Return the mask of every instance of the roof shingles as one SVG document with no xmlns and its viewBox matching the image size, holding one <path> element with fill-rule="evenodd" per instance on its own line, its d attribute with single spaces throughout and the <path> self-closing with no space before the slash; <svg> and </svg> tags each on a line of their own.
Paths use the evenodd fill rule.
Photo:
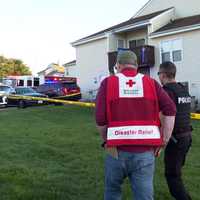
<svg viewBox="0 0 200 200">
<path fill-rule="evenodd" d="M 172 7 L 164 10 L 159 11 L 146 15 L 135 18 L 132 18 L 128 20 L 116 25 L 106 29 L 93 34 L 78 40 L 72 43 L 77 43 L 94 37 L 110 31 L 120 28 L 130 25 L 131 25 L 144 22 L 149 20 L 163 13 L 164 12 L 169 10 L 173 8 Z"/>
<path fill-rule="evenodd" d="M 181 28 L 190 26 L 200 24 L 200 15 L 196 15 L 194 16 L 193 16 L 177 19 L 173 21 L 172 21 L 168 24 L 154 32 L 153 34 L 157 34 L 158 33 L 172 30 Z"/>
</svg>

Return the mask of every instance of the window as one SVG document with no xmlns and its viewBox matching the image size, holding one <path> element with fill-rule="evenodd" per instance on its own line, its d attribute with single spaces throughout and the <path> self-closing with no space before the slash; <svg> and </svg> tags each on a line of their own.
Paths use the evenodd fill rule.
<svg viewBox="0 0 200 200">
<path fill-rule="evenodd" d="M 182 46 L 182 40 L 180 39 L 173 39 L 175 40 L 162 41 L 160 45 L 161 57 L 161 62 L 169 61 L 174 62 L 181 62 L 183 58 L 182 51 L 183 53 Z"/>
<path fill-rule="evenodd" d="M 170 52 L 165 52 L 163 53 L 162 54 L 162 62 L 170 61 Z"/>
<path fill-rule="evenodd" d="M 182 57 L 181 50 L 177 50 L 172 52 L 173 60 L 175 62 L 181 61 L 182 59 Z"/>
<path fill-rule="evenodd" d="M 34 78 L 34 86 L 39 86 L 39 78 Z"/>
<path fill-rule="evenodd" d="M 129 41 L 129 48 L 132 49 L 136 47 L 136 40 L 133 40 Z"/>
<path fill-rule="evenodd" d="M 145 45 L 145 39 L 139 39 L 137 40 L 130 40 L 129 43 L 129 48 L 132 49 L 136 47 L 142 46 Z"/>
<path fill-rule="evenodd" d="M 18 80 L 18 86 L 24 86 L 24 80 Z"/>
<path fill-rule="evenodd" d="M 118 39 L 118 45 L 117 43 L 118 48 L 124 48 L 124 40 L 120 39 Z"/>
<path fill-rule="evenodd" d="M 27 86 L 30 86 L 31 88 L 32 84 L 32 80 L 27 80 Z"/>
<path fill-rule="evenodd" d="M 67 68 L 65 71 L 65 75 L 68 76 L 69 74 L 69 72 Z"/>
</svg>

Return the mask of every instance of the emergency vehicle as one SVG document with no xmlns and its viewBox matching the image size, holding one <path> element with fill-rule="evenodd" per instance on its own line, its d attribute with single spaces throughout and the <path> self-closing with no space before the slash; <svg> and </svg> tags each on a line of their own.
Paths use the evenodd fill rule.
<svg viewBox="0 0 200 200">
<path fill-rule="evenodd" d="M 51 98 L 67 100 L 77 100 L 81 99 L 81 95 L 80 88 L 77 84 L 77 79 L 73 77 L 61 77 L 51 76 L 47 76 L 45 77 L 44 78 L 44 83 L 38 86 L 36 89 L 39 93 L 42 93 L 46 95 Z"/>
<path fill-rule="evenodd" d="M 14 87 L 19 87 L 17 86 L 26 87 L 35 87 L 39 86 L 40 82 L 39 79 L 40 78 L 36 76 L 26 75 L 24 76 L 7 76 L 6 78 L 2 78 L 1 81 L 3 84 Z"/>
</svg>

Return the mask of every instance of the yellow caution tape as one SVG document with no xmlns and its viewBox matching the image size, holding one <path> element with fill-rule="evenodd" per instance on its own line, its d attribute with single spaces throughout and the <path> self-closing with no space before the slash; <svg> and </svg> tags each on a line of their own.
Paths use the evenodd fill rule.
<svg viewBox="0 0 200 200">
<path fill-rule="evenodd" d="M 80 93 L 75 93 L 63 96 L 54 97 L 57 99 L 60 99 L 68 97 L 77 96 L 75 95 L 80 95 L 82 93 L 78 92 Z M 53 97 L 53 99 L 54 99 L 54 98 Z"/>
<path fill-rule="evenodd" d="M 88 102 L 84 102 L 74 101 L 64 100 L 52 98 L 48 98 L 34 97 L 29 96 L 13 95 L 9 95 L 8 98 L 13 99 L 17 99 L 34 100 L 39 100 L 46 101 L 54 103 L 55 101 L 55 103 L 59 103 L 75 105 L 83 106 L 88 107 L 95 107 L 95 103 Z M 200 121 L 200 114 L 196 113 L 191 113 L 191 119 L 199 119 Z M 62 97 L 67 97 L 76 95 L 78 94 L 74 94 L 72 95 L 64 96 Z M 60 98 L 62 98 L 61 96 Z"/>
<path fill-rule="evenodd" d="M 14 95 L 9 95 L 8 98 L 13 99 L 18 99 L 22 100 L 20 99 L 29 100 L 38 100 L 55 103 L 60 103 L 67 104 L 76 105 L 90 107 L 95 107 L 95 103 L 85 102 L 74 101 L 64 100 L 50 98 L 34 97 L 30 96 Z M 71 95 L 69 96 L 73 96 L 75 95 Z M 67 97 L 69 97 L 68 95 Z"/>
<path fill-rule="evenodd" d="M 191 119 L 200 119 L 200 114 L 196 113 L 191 113 Z"/>
</svg>

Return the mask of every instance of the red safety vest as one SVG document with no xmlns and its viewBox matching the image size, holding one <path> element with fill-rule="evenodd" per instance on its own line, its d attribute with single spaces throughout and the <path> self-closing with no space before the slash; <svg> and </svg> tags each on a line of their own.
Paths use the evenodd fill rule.
<svg viewBox="0 0 200 200">
<path fill-rule="evenodd" d="M 159 111 L 158 101 L 154 81 L 149 77 L 139 73 L 135 76 L 129 77 L 121 73 L 119 73 L 114 76 L 109 76 L 107 83 L 107 116 L 108 120 L 107 139 L 107 146 L 136 145 L 161 146 L 163 143 L 162 137 L 159 129 L 160 126 Z"/>
</svg>

